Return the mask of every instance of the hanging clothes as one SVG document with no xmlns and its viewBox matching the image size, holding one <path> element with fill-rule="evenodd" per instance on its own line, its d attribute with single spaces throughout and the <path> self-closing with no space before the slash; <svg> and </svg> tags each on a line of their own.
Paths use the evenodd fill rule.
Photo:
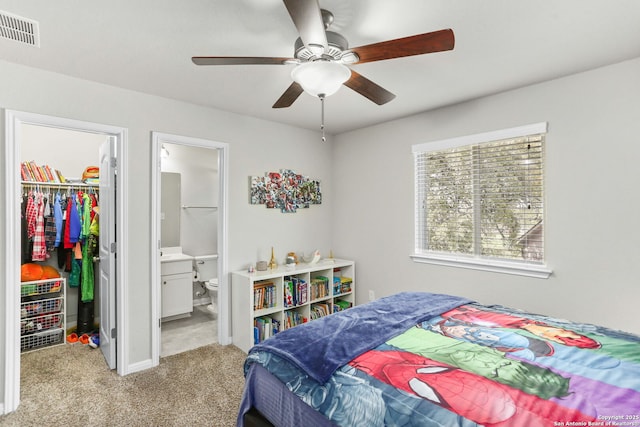
<svg viewBox="0 0 640 427">
<path fill-rule="evenodd" d="M 84 193 L 82 197 L 82 224 L 80 237 L 82 242 L 86 242 L 89 235 L 89 231 L 91 223 L 92 202 L 88 194 Z"/>
<path fill-rule="evenodd" d="M 33 237 L 35 233 L 35 229 L 37 214 L 38 214 L 37 209 L 34 202 L 34 196 L 33 191 L 29 191 L 27 201 L 26 209 L 27 231 L 27 235 L 29 239 Z"/>
<path fill-rule="evenodd" d="M 57 248 L 58 266 L 69 272 L 68 283 L 70 287 L 80 287 L 79 300 L 83 303 L 94 301 L 94 257 L 97 253 L 99 228 L 98 200 L 92 189 L 86 192 L 72 190 L 66 195 L 59 192 L 45 194 L 35 189 L 31 189 L 23 197 L 21 203 L 22 259 L 25 262 L 44 261 L 49 257 L 49 252 Z"/>
<path fill-rule="evenodd" d="M 57 256 L 57 261 L 58 269 L 65 269 L 65 271 L 67 271 L 65 268 L 66 264 L 66 258 L 68 250 L 69 249 L 65 249 L 63 245 L 59 245 L 56 252 Z"/>
<path fill-rule="evenodd" d="M 23 194 L 21 205 L 21 264 L 27 263 L 31 261 L 31 256 L 32 246 L 28 236 L 28 231 L 26 209 L 28 201 L 29 195 Z"/>
<path fill-rule="evenodd" d="M 95 193 L 91 193 L 90 195 L 91 201 L 91 208 L 92 206 L 91 215 L 91 221 L 93 221 L 97 210 L 95 209 L 98 205 L 98 201 L 96 196 Z"/>
<path fill-rule="evenodd" d="M 80 236 L 81 230 L 81 221 L 77 202 L 76 201 L 76 195 L 73 195 L 70 197 L 71 201 L 67 216 L 69 223 L 69 239 L 70 243 L 74 243 L 78 242 Z"/>
<path fill-rule="evenodd" d="M 53 251 L 55 247 L 55 241 L 57 232 L 53 210 L 49 201 L 52 198 L 50 193 L 49 196 L 45 201 L 44 219 L 45 221 L 45 240 L 46 248 L 48 253 Z"/>
<path fill-rule="evenodd" d="M 69 254 L 71 266 L 68 283 L 70 287 L 78 287 L 81 285 L 82 277 L 83 266 L 82 257 L 82 248 L 80 242 L 75 242 L 73 246 L 72 250 L 69 251 L 70 255 Z"/>
<path fill-rule="evenodd" d="M 70 267 L 69 271 L 68 286 L 78 288 L 80 285 L 82 266 L 82 259 L 76 259 L 72 256 L 71 251 L 68 251 L 67 259 L 70 263 Z"/>
<path fill-rule="evenodd" d="M 86 302 L 93 301 L 94 295 L 94 280 L 93 257 L 93 253 L 91 250 L 91 246 L 88 241 L 83 245 L 82 258 L 81 287 L 81 296 L 82 302 Z"/>
<path fill-rule="evenodd" d="M 44 202 L 42 193 L 37 193 L 35 203 L 37 210 L 33 240 L 33 248 L 32 261 L 46 261 L 48 255 L 47 252 L 45 239 L 44 220 Z"/>
<path fill-rule="evenodd" d="M 56 234 L 54 244 L 55 248 L 59 246 L 62 240 L 63 230 L 63 216 L 60 191 L 55 194 L 54 209 L 54 217 L 56 230 Z"/>
<path fill-rule="evenodd" d="M 87 237 L 83 247 L 83 262 L 81 292 L 82 302 L 92 301 L 94 297 L 94 267 L 93 258 L 98 255 L 99 249 L 98 245 L 99 235 L 99 217 L 97 205 L 97 199 L 91 196 L 88 201 L 86 199 L 84 207 L 85 218 L 89 218 L 89 225 L 87 229 Z M 86 208 L 91 212 L 87 214 Z M 83 226 L 84 229 L 86 221 Z"/>
<path fill-rule="evenodd" d="M 70 236 L 71 236 L 71 218 L 72 214 L 70 213 L 75 209 L 72 209 L 72 203 L 73 197 L 67 197 L 66 203 L 65 216 L 64 228 L 63 237 L 63 245 L 65 249 L 71 249 L 73 246 Z"/>
<path fill-rule="evenodd" d="M 90 227 L 90 237 L 93 237 L 95 241 L 94 244 L 97 244 L 97 242 L 99 235 L 99 214 L 95 211 L 97 210 L 95 207 L 92 209 L 95 214 L 92 219 Z"/>
<path fill-rule="evenodd" d="M 78 260 L 81 260 L 82 258 L 82 247 L 80 243 L 81 242 L 76 242 L 73 249 L 73 257 Z"/>
</svg>

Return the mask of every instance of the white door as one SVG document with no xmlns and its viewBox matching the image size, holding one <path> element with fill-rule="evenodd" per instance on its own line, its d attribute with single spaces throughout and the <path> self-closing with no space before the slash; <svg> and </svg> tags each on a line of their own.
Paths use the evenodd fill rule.
<svg viewBox="0 0 640 427">
<path fill-rule="evenodd" d="M 116 282 L 115 223 L 116 181 L 115 177 L 116 169 L 115 137 L 110 137 L 100 146 L 100 178 L 99 182 L 100 198 L 100 205 L 99 222 L 100 228 L 99 245 L 100 265 L 99 269 L 100 329 L 100 347 L 110 369 L 116 369 L 116 303 Z"/>
</svg>

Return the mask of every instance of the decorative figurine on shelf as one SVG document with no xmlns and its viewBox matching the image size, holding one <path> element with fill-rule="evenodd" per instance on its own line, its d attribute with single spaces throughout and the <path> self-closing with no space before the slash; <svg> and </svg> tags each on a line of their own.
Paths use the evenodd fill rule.
<svg viewBox="0 0 640 427">
<path fill-rule="evenodd" d="M 296 257 L 292 256 L 291 253 L 289 253 L 286 258 L 285 262 L 285 266 L 290 269 L 291 269 L 295 268 L 296 264 Z"/>
<path fill-rule="evenodd" d="M 269 262 L 269 268 L 273 270 L 278 268 L 278 266 L 274 253 L 274 249 L 272 246 L 271 257 L 271 258 Z"/>
<path fill-rule="evenodd" d="M 305 261 L 309 264 L 316 264 L 320 259 L 321 255 L 319 250 L 315 250 L 311 258 L 304 258 Z"/>
<path fill-rule="evenodd" d="M 296 252 L 289 252 L 287 255 L 287 260 L 292 257 L 293 263 L 298 264 L 298 256 L 294 253 Z"/>
<path fill-rule="evenodd" d="M 326 262 L 331 263 L 335 263 L 335 262 L 332 250 L 330 250 L 328 258 L 325 259 Z"/>
</svg>

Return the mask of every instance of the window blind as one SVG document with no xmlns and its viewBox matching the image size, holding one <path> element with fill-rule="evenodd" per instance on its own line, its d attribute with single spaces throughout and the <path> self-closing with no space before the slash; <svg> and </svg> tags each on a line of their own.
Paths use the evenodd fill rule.
<svg viewBox="0 0 640 427">
<path fill-rule="evenodd" d="M 416 253 L 436 253 L 471 256 L 488 259 L 515 260 L 541 264 L 544 260 L 543 222 L 544 212 L 544 152 L 544 132 L 531 135 L 519 136 L 498 140 L 468 144 L 436 144 L 440 149 L 426 150 L 430 144 L 421 144 L 418 150 L 414 148 L 416 210 L 415 215 Z"/>
</svg>

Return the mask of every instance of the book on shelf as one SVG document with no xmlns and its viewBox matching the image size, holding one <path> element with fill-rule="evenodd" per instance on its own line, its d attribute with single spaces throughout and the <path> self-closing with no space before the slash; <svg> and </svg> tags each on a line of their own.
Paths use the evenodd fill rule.
<svg viewBox="0 0 640 427">
<path fill-rule="evenodd" d="M 271 337 L 280 331 L 280 323 L 279 321 L 268 316 L 262 316 L 254 319 L 254 344 L 257 344 Z"/>
<path fill-rule="evenodd" d="M 286 276 L 284 279 L 284 306 L 288 308 L 298 306 L 306 303 L 308 299 L 308 292 L 306 280 L 293 276 Z"/>
<path fill-rule="evenodd" d="M 46 175 L 48 182 L 57 183 L 59 182 L 57 178 L 57 175 L 54 175 L 54 173 L 52 169 L 49 165 L 43 165 L 42 167 Z"/>
<path fill-rule="evenodd" d="M 254 283 L 254 310 L 258 310 L 268 308 L 275 307 L 277 299 L 276 296 L 276 289 L 275 284 L 271 281 L 262 281 Z"/>
<path fill-rule="evenodd" d="M 329 280 L 327 277 L 321 276 L 317 276 L 311 280 L 310 297 L 311 301 L 329 296 L 329 285 L 328 287 Z"/>
<path fill-rule="evenodd" d="M 26 165 L 24 161 L 23 163 L 22 161 L 20 171 L 21 169 L 21 180 L 24 181 L 32 181 L 32 178 Z"/>
<path fill-rule="evenodd" d="M 24 167 L 25 173 L 24 171 L 25 176 L 24 180 L 29 181 L 34 181 L 34 182 L 38 181 L 36 177 L 35 173 L 32 169 L 31 164 L 31 162 L 25 162 L 21 163 L 21 169 L 23 169 Z"/>
<path fill-rule="evenodd" d="M 309 320 L 297 311 L 293 310 L 289 311 L 285 312 L 285 328 L 287 329 L 307 322 Z"/>
<path fill-rule="evenodd" d="M 294 284 L 296 291 L 297 301 L 297 305 L 306 304 L 308 299 L 308 294 L 307 283 L 305 279 L 294 278 Z"/>
<path fill-rule="evenodd" d="M 41 182 L 46 182 L 47 180 L 43 174 L 41 169 L 36 163 L 32 161 L 31 163 L 31 167 L 33 171 L 36 178 L 36 181 Z"/>
<path fill-rule="evenodd" d="M 316 303 L 311 305 L 310 310 L 310 316 L 311 320 L 314 320 L 328 315 L 331 313 L 330 306 L 329 304 L 323 303 Z"/>
<path fill-rule="evenodd" d="M 342 300 L 337 300 L 335 301 L 334 302 L 333 309 L 334 313 L 345 310 L 352 307 L 352 303 L 348 301 Z"/>
<path fill-rule="evenodd" d="M 65 183 L 66 181 L 64 177 L 60 171 L 52 168 L 48 165 L 38 165 L 33 161 L 26 161 L 21 163 L 20 169 L 22 181 L 31 182 L 56 183 Z"/>
<path fill-rule="evenodd" d="M 292 281 L 285 278 L 284 285 L 284 307 L 291 307 L 295 306 L 294 297 L 293 283 Z"/>
<path fill-rule="evenodd" d="M 347 293 L 351 292 L 351 285 L 354 279 L 347 277 L 334 276 L 333 281 L 333 289 L 334 295 Z"/>
</svg>

